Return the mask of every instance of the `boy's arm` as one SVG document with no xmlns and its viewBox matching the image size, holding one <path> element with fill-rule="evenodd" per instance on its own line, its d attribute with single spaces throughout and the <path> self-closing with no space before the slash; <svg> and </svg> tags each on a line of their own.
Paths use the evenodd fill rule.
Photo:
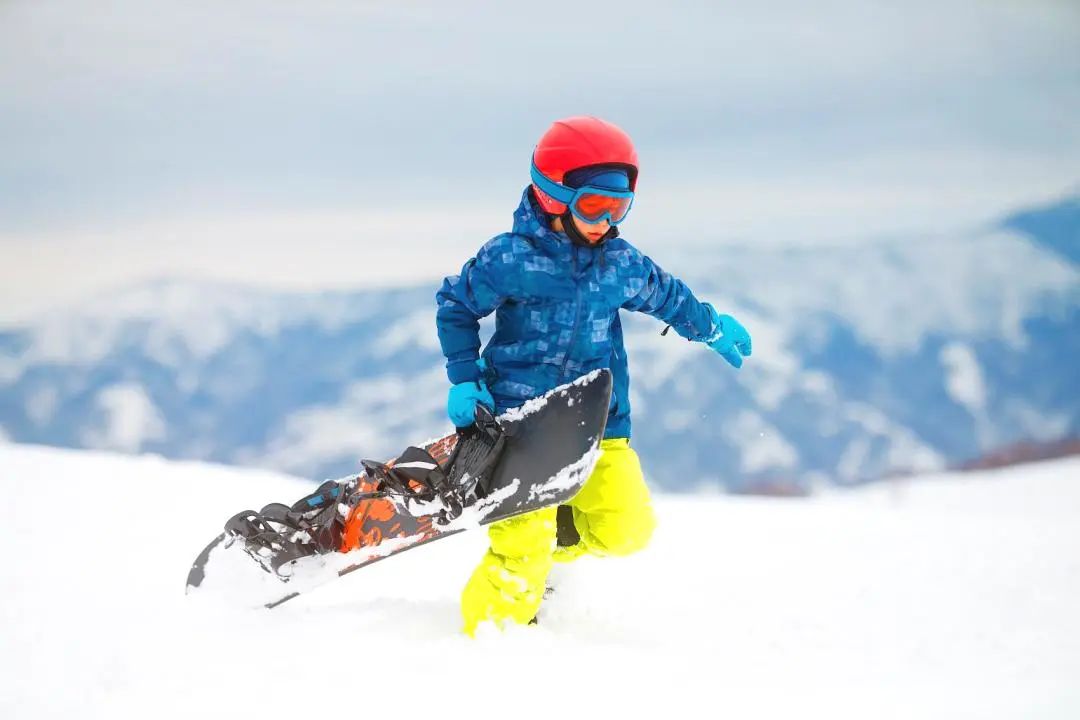
<svg viewBox="0 0 1080 720">
<path fill-rule="evenodd" d="M 446 278 L 436 296 L 438 307 L 436 317 L 438 335 L 443 353 L 447 360 L 447 374 L 451 383 L 456 384 L 476 380 L 481 376 L 476 363 L 480 350 L 479 319 L 488 315 L 507 299 L 503 280 L 507 274 L 499 268 L 501 254 L 496 246 L 497 238 L 481 248 L 477 256 L 466 262 L 460 274 Z"/>
<path fill-rule="evenodd" d="M 628 292 L 633 293 L 623 304 L 623 308 L 648 314 L 663 321 L 675 329 L 680 336 L 695 341 L 706 341 L 714 331 L 713 312 L 710 306 L 699 301 L 685 283 L 662 269 L 647 256 L 634 251 L 636 256 L 632 265 L 638 271 L 630 278 Z"/>
</svg>

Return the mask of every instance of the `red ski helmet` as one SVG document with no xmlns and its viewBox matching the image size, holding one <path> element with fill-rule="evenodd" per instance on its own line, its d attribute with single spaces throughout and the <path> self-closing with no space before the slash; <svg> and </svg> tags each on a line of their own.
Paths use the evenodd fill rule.
<svg viewBox="0 0 1080 720">
<path fill-rule="evenodd" d="M 629 136 L 616 125 L 595 117 L 587 116 L 575 116 L 554 122 L 539 140 L 532 157 L 533 164 L 546 178 L 561 185 L 567 172 L 589 166 L 598 165 L 622 166 L 627 172 L 631 191 L 635 190 L 638 171 L 637 153 Z M 545 212 L 560 216 L 567 208 L 565 204 L 556 200 L 541 190 L 533 183 L 532 188 L 537 199 Z"/>
</svg>

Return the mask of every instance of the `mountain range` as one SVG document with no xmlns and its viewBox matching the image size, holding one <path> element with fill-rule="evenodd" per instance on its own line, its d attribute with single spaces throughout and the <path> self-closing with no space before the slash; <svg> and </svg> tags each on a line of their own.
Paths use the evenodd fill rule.
<svg viewBox="0 0 1080 720">
<path fill-rule="evenodd" d="M 698 296 L 742 320 L 754 335 L 755 355 L 737 372 L 702 346 L 687 343 L 645 316 L 625 316 L 635 440 L 650 480 L 663 489 L 805 492 L 820 484 L 855 484 L 892 475 L 953 467 L 1017 443 L 1051 443 L 1080 436 L 1080 200 L 1070 198 L 961 233 L 816 247 L 717 246 L 667 250 L 638 243 L 666 269 L 684 279 Z M 449 429 L 444 410 L 447 385 L 434 325 L 436 282 L 413 287 L 296 294 L 199 281 L 164 280 L 92 298 L 79 306 L 0 331 L 0 438 L 13 442 L 118 450 L 272 468 L 313 478 L 353 473 L 360 458 L 382 458 Z"/>
</svg>

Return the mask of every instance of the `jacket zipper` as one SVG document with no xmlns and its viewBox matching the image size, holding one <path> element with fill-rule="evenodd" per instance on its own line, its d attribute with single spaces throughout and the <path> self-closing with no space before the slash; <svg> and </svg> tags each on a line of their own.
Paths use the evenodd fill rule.
<svg viewBox="0 0 1080 720">
<path fill-rule="evenodd" d="M 570 343 L 566 349 L 564 360 L 560 374 L 560 384 L 564 382 L 566 378 L 566 372 L 570 357 L 570 353 L 575 341 L 580 321 L 582 301 L 581 294 L 581 283 L 578 274 L 578 249 L 576 246 L 572 248 L 574 263 L 574 273 L 573 278 L 575 285 L 575 317 L 570 339 Z"/>
</svg>

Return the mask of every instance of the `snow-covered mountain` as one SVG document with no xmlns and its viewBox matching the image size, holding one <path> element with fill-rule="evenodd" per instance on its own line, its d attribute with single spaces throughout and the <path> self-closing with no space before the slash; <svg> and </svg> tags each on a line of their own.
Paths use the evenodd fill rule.
<svg viewBox="0 0 1080 720">
<path fill-rule="evenodd" d="M 811 248 L 741 247 L 670 251 L 657 241 L 638 242 L 666 268 L 687 280 L 701 297 L 741 318 L 754 333 L 755 355 L 742 371 L 736 372 L 702 347 L 684 342 L 649 317 L 627 317 L 636 443 L 656 484 L 680 491 L 715 485 L 797 491 L 817 482 L 853 483 L 895 473 L 943 468 L 1020 441 L 1047 442 L 1080 436 L 1080 203 L 1076 199 L 1016 214 L 1003 222 L 962 235 Z M 381 458 L 448 429 L 443 410 L 446 387 L 434 326 L 434 282 L 413 288 L 297 295 L 259 291 L 216 284 L 168 281 L 96 298 L 78 308 L 0 333 L 0 435 L 14 441 L 159 453 L 165 456 L 264 466 L 315 478 L 348 474 L 362 457 Z"/>
<path fill-rule="evenodd" d="M 1080 461 L 1072 459 L 984 473 L 911 479 L 805 500 L 719 496 L 657 496 L 659 526 L 651 546 L 635 557 L 583 560 L 557 569 L 554 594 L 541 609 L 540 625 L 468 639 L 459 633 L 458 593 L 487 543 L 484 532 L 467 532 L 382 562 L 269 612 L 214 606 L 184 596 L 184 580 L 194 556 L 236 509 L 294 500 L 313 484 L 266 472 L 102 453 L 11 445 L 0 447 L 0 539 L 6 549 L 0 596 L 0 718 L 298 718 L 321 714 L 386 718 L 408 713 L 448 718 L 659 717 L 949 719 L 1076 718 L 1080 712 L 1080 625 L 1075 620 L 1080 574 Z"/>
</svg>

